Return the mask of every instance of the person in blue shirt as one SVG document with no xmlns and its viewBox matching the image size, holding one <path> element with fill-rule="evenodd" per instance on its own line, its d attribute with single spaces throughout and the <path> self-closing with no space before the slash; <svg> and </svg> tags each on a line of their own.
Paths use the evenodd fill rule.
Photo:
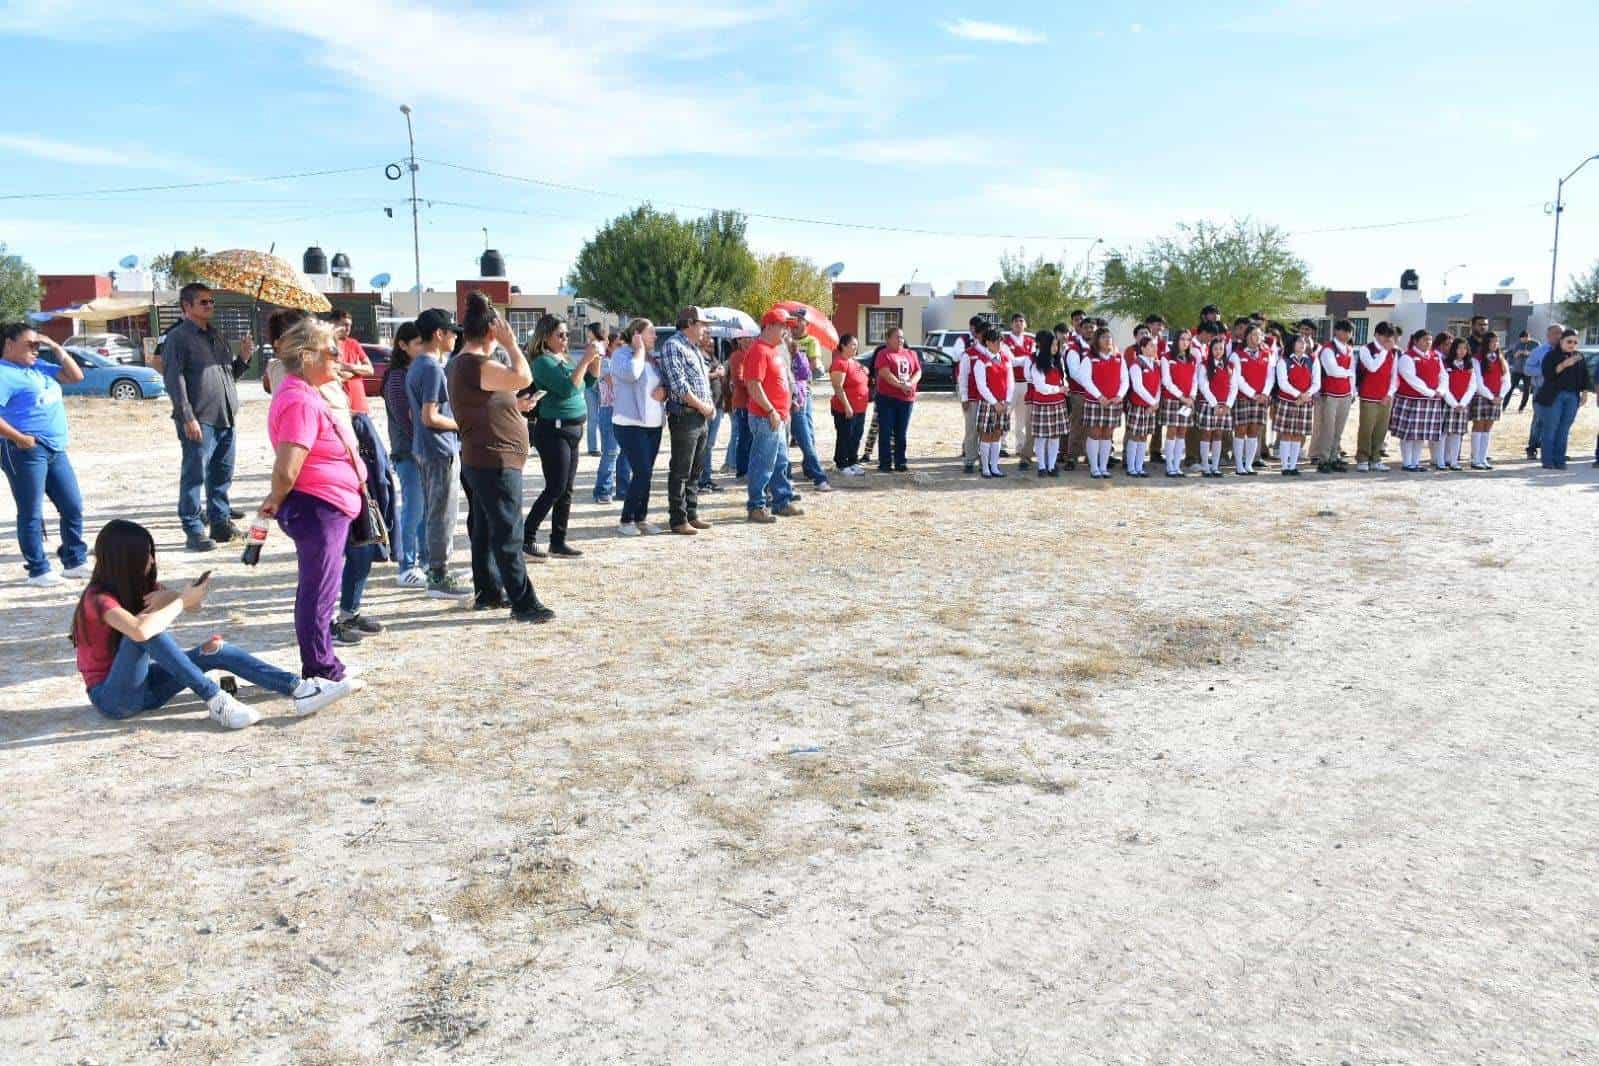
<svg viewBox="0 0 1599 1066">
<path fill-rule="evenodd" d="M 82 499 L 76 476 L 67 454 L 68 427 L 60 383 L 74 384 L 83 380 L 82 368 L 55 341 L 37 334 L 26 322 L 0 326 L 4 346 L 0 356 L 0 461 L 16 503 L 18 536 L 30 586 L 51 587 L 64 584 L 63 576 L 53 570 L 45 550 L 44 503 L 47 497 L 55 506 L 60 518 L 60 546 L 57 554 L 67 577 L 89 577 L 87 546 L 83 538 Z M 53 360 L 40 360 L 40 346 L 49 347 Z"/>
<path fill-rule="evenodd" d="M 1563 324 L 1551 323 L 1547 328 L 1545 341 L 1533 349 L 1526 358 L 1524 372 L 1531 382 L 1531 390 L 1534 394 L 1534 412 L 1529 431 L 1526 454 L 1529 459 L 1538 458 L 1543 432 L 1543 420 L 1547 413 L 1537 402 L 1536 394 L 1543 384 L 1542 365 L 1548 354 L 1559 346 L 1564 330 Z"/>
</svg>

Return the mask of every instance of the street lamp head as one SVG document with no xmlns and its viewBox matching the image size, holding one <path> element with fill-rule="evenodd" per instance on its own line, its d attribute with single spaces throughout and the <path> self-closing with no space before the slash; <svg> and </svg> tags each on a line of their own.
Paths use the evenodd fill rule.
<svg viewBox="0 0 1599 1066">
<path fill-rule="evenodd" d="M 409 116 L 411 113 L 411 107 L 407 104 L 402 104 L 399 109 L 402 114 Z"/>
</svg>

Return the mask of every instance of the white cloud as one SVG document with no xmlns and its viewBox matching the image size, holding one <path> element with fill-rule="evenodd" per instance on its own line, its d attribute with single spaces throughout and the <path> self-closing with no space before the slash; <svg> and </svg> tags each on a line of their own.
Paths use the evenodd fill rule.
<svg viewBox="0 0 1599 1066">
<path fill-rule="evenodd" d="M 136 150 L 132 151 L 114 150 L 93 146 L 53 140 L 27 134 L 0 134 L 0 150 L 8 150 L 51 162 L 82 166 L 165 167 L 166 163 Z"/>
<path fill-rule="evenodd" d="M 1042 33 L 1022 27 L 965 18 L 941 24 L 944 31 L 955 37 L 978 42 L 1023 45 L 1044 44 L 1048 38 Z"/>
</svg>

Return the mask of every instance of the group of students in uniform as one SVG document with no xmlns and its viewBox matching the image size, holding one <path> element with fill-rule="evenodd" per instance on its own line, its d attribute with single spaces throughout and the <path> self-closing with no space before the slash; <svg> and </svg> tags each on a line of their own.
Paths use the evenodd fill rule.
<svg viewBox="0 0 1599 1066">
<path fill-rule="evenodd" d="M 1239 317 L 1229 329 L 1213 306 L 1206 308 L 1198 325 L 1170 336 L 1164 317 L 1150 314 L 1136 329 L 1131 346 L 1119 348 L 1106 321 L 1077 312 L 1050 330 L 1028 333 L 1025 315 L 1012 316 L 1009 333 L 977 316 L 970 323 L 972 340 L 959 359 L 956 388 L 966 416 L 964 470 L 1003 479 L 1004 438 L 1013 431 L 1022 470 L 1033 464 L 1039 478 L 1056 477 L 1083 458 L 1093 479 L 1111 478 L 1114 431 L 1123 430 L 1122 467 L 1129 478 L 1148 478 L 1147 461 L 1152 451 L 1162 456 L 1166 478 L 1186 478 L 1185 465 L 1204 477 L 1220 478 L 1229 457 L 1237 476 L 1254 476 L 1268 455 L 1268 429 L 1275 432 L 1282 476 L 1299 476 L 1302 458 L 1326 474 L 1350 469 L 1339 443 L 1358 402 L 1356 471 L 1384 471 L 1385 436 L 1398 437 L 1404 471 L 1422 471 L 1422 445 L 1428 445 L 1432 470 L 1460 470 L 1464 438 L 1471 433 L 1470 468 L 1490 470 L 1489 441 L 1514 378 L 1500 340 L 1480 318 L 1464 336 L 1418 330 L 1405 339 L 1389 322 L 1379 322 L 1369 343 L 1356 346 L 1352 322 L 1336 320 L 1329 340 L 1320 341 L 1316 324 L 1303 319 L 1292 334 L 1268 325 L 1263 316 Z"/>
</svg>

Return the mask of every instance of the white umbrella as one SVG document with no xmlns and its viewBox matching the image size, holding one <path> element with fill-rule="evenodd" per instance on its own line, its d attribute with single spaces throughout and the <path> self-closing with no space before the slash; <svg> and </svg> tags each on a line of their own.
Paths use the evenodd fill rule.
<svg viewBox="0 0 1599 1066">
<path fill-rule="evenodd" d="M 725 307 L 706 307 L 701 311 L 710 322 L 709 334 L 715 338 L 735 338 L 743 336 L 755 337 L 759 335 L 760 330 L 754 319 L 748 314 L 737 309 Z"/>
</svg>

